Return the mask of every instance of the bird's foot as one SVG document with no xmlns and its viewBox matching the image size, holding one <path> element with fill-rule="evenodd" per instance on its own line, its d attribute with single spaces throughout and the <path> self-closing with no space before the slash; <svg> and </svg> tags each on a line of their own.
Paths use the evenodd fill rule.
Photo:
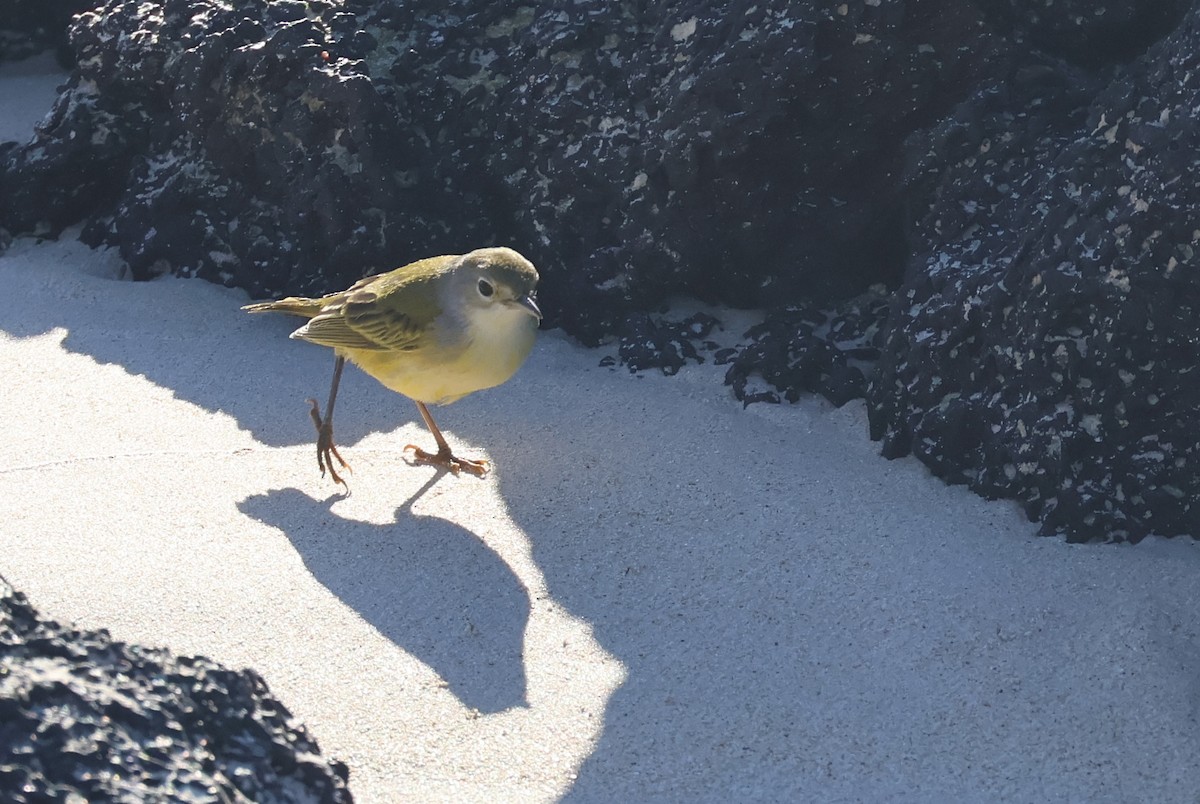
<svg viewBox="0 0 1200 804">
<path fill-rule="evenodd" d="M 455 457 L 449 450 L 440 450 L 436 453 L 430 453 L 413 444 L 409 444 L 404 448 L 405 454 L 411 451 L 413 463 L 432 465 L 458 475 L 462 470 L 478 477 L 483 477 L 490 469 L 489 461 L 483 460 L 474 460 Z"/>
<path fill-rule="evenodd" d="M 342 485 L 348 489 L 348 485 L 335 469 L 333 464 L 334 458 L 342 468 L 353 473 L 350 465 L 343 459 L 333 442 L 332 422 L 321 418 L 318 402 L 311 398 L 306 401 L 311 405 L 310 414 L 318 433 L 317 446 L 317 458 L 322 477 L 326 474 L 327 469 L 334 482 Z"/>
</svg>

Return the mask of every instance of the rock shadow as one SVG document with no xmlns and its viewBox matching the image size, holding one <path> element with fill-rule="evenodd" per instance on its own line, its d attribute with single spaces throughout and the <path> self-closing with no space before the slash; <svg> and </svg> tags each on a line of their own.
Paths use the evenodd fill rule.
<svg viewBox="0 0 1200 804">
<path fill-rule="evenodd" d="M 259 442 L 273 447 L 316 442 L 305 399 L 316 398 L 324 409 L 335 361 L 331 350 L 291 340 L 287 337 L 303 320 L 281 315 L 250 315 L 239 308 L 250 301 L 244 293 L 202 281 L 168 278 L 147 282 L 124 282 L 115 277 L 122 264 L 114 254 L 99 253 L 65 237 L 61 241 L 36 245 L 22 239 L 0 258 L 0 265 L 11 260 L 3 274 L 7 293 L 0 295 L 0 332 L 19 338 L 37 337 L 64 328 L 63 349 L 121 368 L 172 391 L 178 399 L 231 416 Z M 334 431 L 339 445 L 350 446 L 369 434 L 421 420 L 412 402 L 387 390 L 357 368 L 348 367 L 341 380 Z"/>
</svg>

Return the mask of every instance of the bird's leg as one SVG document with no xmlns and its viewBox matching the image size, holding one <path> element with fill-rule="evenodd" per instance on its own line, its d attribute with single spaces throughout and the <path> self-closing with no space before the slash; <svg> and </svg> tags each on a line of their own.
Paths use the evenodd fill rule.
<svg viewBox="0 0 1200 804">
<path fill-rule="evenodd" d="M 489 470 L 488 461 L 464 459 L 454 456 L 448 444 L 433 419 L 428 409 L 424 403 L 417 400 L 416 404 L 427 427 L 433 435 L 438 446 L 438 453 L 430 454 L 416 445 L 410 444 L 405 447 L 405 452 L 412 450 L 414 462 L 429 464 L 448 470 L 456 475 L 462 470 L 481 477 Z"/>
<path fill-rule="evenodd" d="M 324 418 L 322 419 L 317 401 L 311 398 L 307 400 L 311 406 L 310 414 L 318 433 L 317 446 L 318 465 L 324 477 L 327 468 L 334 481 L 348 488 L 346 483 L 333 467 L 333 459 L 337 460 L 338 464 L 347 470 L 353 471 L 339 453 L 333 442 L 332 422 L 338 387 L 345 360 L 340 354 L 336 359 L 332 381 Z"/>
</svg>

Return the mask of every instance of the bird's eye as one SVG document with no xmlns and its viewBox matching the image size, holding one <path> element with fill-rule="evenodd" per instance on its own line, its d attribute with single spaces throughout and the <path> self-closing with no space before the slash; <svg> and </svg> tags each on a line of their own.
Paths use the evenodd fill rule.
<svg viewBox="0 0 1200 804">
<path fill-rule="evenodd" d="M 495 292 L 493 285 L 488 281 L 484 279 L 480 279 L 478 283 L 478 291 L 483 298 L 490 298 Z"/>
</svg>

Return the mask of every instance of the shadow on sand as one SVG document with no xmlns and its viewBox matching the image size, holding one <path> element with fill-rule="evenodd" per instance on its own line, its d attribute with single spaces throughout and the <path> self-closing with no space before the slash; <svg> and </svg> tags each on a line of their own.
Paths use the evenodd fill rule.
<svg viewBox="0 0 1200 804">
<path fill-rule="evenodd" d="M 224 288 L 204 281 L 166 277 L 145 283 L 116 279 L 122 264 L 112 252 L 92 250 L 65 235 L 62 240 L 35 245 L 30 239 L 19 240 L 0 258 L 6 290 L 0 297 L 0 331 L 21 339 L 65 328 L 64 349 L 114 365 L 172 391 L 176 397 L 211 411 L 230 415 L 260 442 L 274 447 L 316 442 L 306 398 L 315 398 L 325 405 L 334 362 L 331 350 L 292 340 L 288 336 L 302 321 L 291 316 L 245 313 L 239 308 L 250 301 L 242 291 Z M 353 367 L 348 367 L 341 381 L 335 430 L 339 444 L 353 444 L 372 432 L 384 431 L 420 418 L 414 405 Z"/>
<path fill-rule="evenodd" d="M 395 523 L 379 525 L 343 519 L 330 511 L 337 495 L 319 502 L 291 487 L 249 497 L 237 506 L 244 514 L 286 533 L 314 577 L 391 641 L 431 667 L 464 705 L 488 714 L 526 705 L 526 682 L 522 652 L 524 633 L 531 609 L 528 594 L 506 563 L 472 533 L 440 518 L 413 515 L 406 504 L 397 510 Z"/>
</svg>

